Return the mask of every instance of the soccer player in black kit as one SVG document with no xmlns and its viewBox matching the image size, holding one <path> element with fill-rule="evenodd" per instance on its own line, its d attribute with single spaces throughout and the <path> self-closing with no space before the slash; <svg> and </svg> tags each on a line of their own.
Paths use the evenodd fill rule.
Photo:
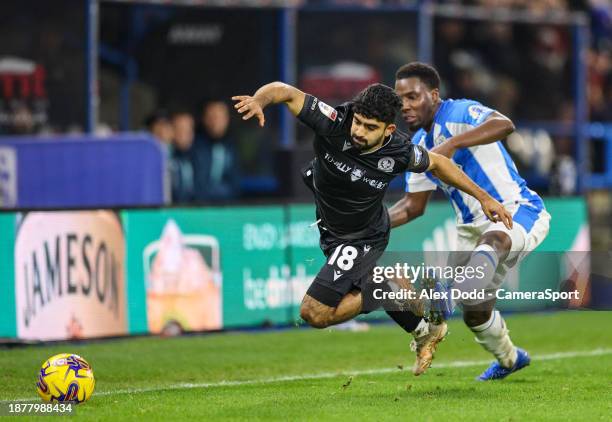
<svg viewBox="0 0 612 422">
<path fill-rule="evenodd" d="M 394 122 L 401 108 L 402 102 L 393 89 L 381 84 L 370 85 L 351 101 L 334 108 L 292 86 L 279 82 L 274 82 L 263 86 L 252 96 L 234 96 L 235 108 L 246 120 L 255 117 L 263 128 L 265 121 L 263 110 L 267 105 L 284 103 L 295 116 L 317 134 L 314 141 L 315 159 L 302 171 L 305 182 L 314 193 L 321 248 L 327 259 L 303 299 L 300 311 L 301 317 L 313 327 L 323 328 L 346 321 L 365 311 L 373 311 L 371 283 L 373 268 L 389 242 L 390 224 L 388 212 L 382 202 L 390 181 L 406 171 L 419 172 L 431 171 L 443 181 L 477 198 L 489 220 L 511 224 L 511 216 L 497 201 L 476 185 L 448 159 L 411 143 L 407 135 L 396 130 Z M 409 311 L 386 306 L 382 303 L 388 315 L 406 331 L 413 334 L 417 357 L 413 370 L 415 376 L 423 373 L 431 364 L 436 347 L 447 333 L 446 323 L 433 324 Z M 387 290 L 397 290 L 397 282 L 388 281 L 379 286 Z"/>
</svg>

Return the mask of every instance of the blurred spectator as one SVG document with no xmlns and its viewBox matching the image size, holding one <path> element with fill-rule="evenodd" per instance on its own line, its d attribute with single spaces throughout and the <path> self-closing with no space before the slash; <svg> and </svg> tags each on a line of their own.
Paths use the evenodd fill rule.
<svg viewBox="0 0 612 422">
<path fill-rule="evenodd" d="M 223 101 L 216 100 L 206 102 L 202 108 L 200 126 L 195 147 L 196 179 L 196 200 L 225 200 L 234 199 L 240 196 L 240 181 L 239 164 L 236 151 L 236 144 L 229 130 L 230 118 L 229 106 Z"/>
<path fill-rule="evenodd" d="M 156 138 L 164 144 L 171 145 L 173 140 L 174 134 L 173 124 L 172 123 L 169 115 L 163 110 L 160 110 L 155 112 L 150 116 L 147 119 L 145 123 L 147 128 L 155 138 Z"/>
<path fill-rule="evenodd" d="M 464 22 L 456 19 L 442 19 L 437 27 L 436 40 L 434 51 L 434 57 L 435 63 L 440 73 L 444 78 L 444 95 L 448 92 L 457 92 L 457 81 L 455 77 L 458 73 L 458 69 L 455 67 L 455 63 L 451 58 L 453 52 L 465 51 L 467 47 L 466 36 L 466 27 Z"/>
<path fill-rule="evenodd" d="M 172 203 L 186 203 L 191 202 L 195 199 L 194 158 L 194 150 L 193 146 L 195 133 L 194 132 L 194 120 L 192 115 L 186 111 L 178 111 L 173 113 L 171 119 L 173 130 L 172 151 L 170 155 L 169 164 L 171 179 Z"/>
<path fill-rule="evenodd" d="M 591 33 L 587 64 L 587 102 L 590 121 L 612 121 L 612 8 L 609 0 L 430 0 L 437 4 L 460 4 L 487 8 L 484 20 L 472 15 L 465 18 L 448 14 L 436 15 L 434 19 L 433 59 L 443 78 L 443 97 L 465 97 L 477 99 L 512 117 L 520 125 L 530 127 L 535 122 L 559 123 L 568 130 L 547 132 L 533 129 L 532 142 L 523 137 L 520 144 L 531 143 L 522 163 L 526 168 L 523 173 L 540 179 L 541 183 L 529 182 L 540 187 L 549 186 L 558 193 L 570 193 L 574 187 L 568 182 L 576 149 L 575 76 L 576 45 L 572 25 L 561 23 L 530 22 L 531 18 L 556 18 L 570 11 L 583 11 L 590 16 Z M 352 96 L 351 92 L 371 79 L 390 81 L 398 64 L 414 59 L 417 36 L 410 12 L 356 14 L 314 13 L 305 9 L 299 13 L 296 43 L 296 72 L 301 87 L 334 104 Z M 245 130 L 238 136 L 227 131 L 230 127 L 226 104 L 214 101 L 207 105 L 197 119 L 197 134 L 189 153 L 192 176 L 192 196 L 182 201 L 205 201 L 231 199 L 239 196 L 238 169 L 249 175 L 269 175 L 264 158 L 274 157 L 269 152 L 269 138 L 276 137 L 277 126 L 267 124 L 268 133 Z M 157 102 L 170 103 L 178 98 L 190 105 L 192 92 L 221 92 L 216 89 L 194 89 L 195 83 L 210 80 L 227 81 L 223 73 L 218 77 L 189 80 L 177 71 L 169 73 L 172 80 L 184 81 L 185 96 L 165 87 L 168 80 L 152 78 Z M 293 0 L 293 4 L 368 7 L 408 4 L 420 4 L 420 0 Z M 162 141 L 170 142 L 172 129 L 167 121 L 151 129 Z M 276 0 L 237 0 L 234 5 L 244 3 L 262 6 L 273 4 Z M 269 75 L 278 65 L 259 66 L 259 59 L 252 59 L 259 67 L 261 75 Z M 242 163 L 238 165 L 233 141 L 239 141 Z M 177 16 L 160 18 L 160 22 L 179 23 Z M 517 22 L 504 9 L 521 12 Z M 230 44 L 224 37 L 214 41 L 224 48 Z M 141 66 L 139 77 L 146 81 L 144 70 L 156 66 Z M 258 43 L 263 45 L 277 36 L 272 35 Z M 149 57 L 151 48 L 142 48 L 142 54 Z M 152 42 L 161 49 L 162 44 L 156 38 Z M 174 146 L 173 161 L 180 149 Z M 192 62 L 187 51 L 185 63 Z M 146 24 L 149 29 L 156 30 L 154 24 Z M 297 139 L 303 138 L 297 126 Z M 265 138 L 265 149 L 258 142 Z M 279 120 L 276 112 L 269 117 Z"/>
<path fill-rule="evenodd" d="M 13 134 L 18 135 L 23 135 L 30 134 L 35 132 L 35 125 L 33 116 L 31 111 L 29 107 L 24 104 L 20 104 L 14 111 L 13 120 Z"/>
<path fill-rule="evenodd" d="M 590 116 L 592 120 L 612 120 L 612 111 L 610 107 L 612 103 L 612 55 L 608 52 L 602 52 L 600 53 L 595 50 L 591 50 L 588 55 L 587 61 L 588 75 L 588 90 L 587 88 L 588 101 L 591 114 Z"/>
</svg>

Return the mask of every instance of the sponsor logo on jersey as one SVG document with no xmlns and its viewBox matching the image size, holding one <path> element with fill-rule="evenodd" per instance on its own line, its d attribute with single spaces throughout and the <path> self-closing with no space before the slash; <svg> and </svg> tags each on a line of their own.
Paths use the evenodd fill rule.
<svg viewBox="0 0 612 422">
<path fill-rule="evenodd" d="M 348 173 L 352 168 L 351 166 L 343 162 L 336 159 L 330 154 L 326 152 L 325 155 L 325 160 L 333 164 L 337 169 L 343 173 Z"/>
<path fill-rule="evenodd" d="M 337 111 L 332 107 L 321 101 L 319 101 L 318 104 L 319 109 L 321 112 L 323 114 L 330 119 L 330 120 L 335 121 L 337 117 Z"/>
<path fill-rule="evenodd" d="M 326 152 L 324 157 L 326 161 L 334 165 L 340 172 L 344 173 L 348 173 L 352 170 L 350 177 L 352 182 L 360 180 L 365 183 L 376 189 L 381 190 L 385 189 L 388 185 L 388 183 L 375 179 L 365 177 L 366 171 L 362 169 L 358 168 L 354 168 L 350 165 L 338 160 L 332 155 Z"/>
<path fill-rule="evenodd" d="M 379 169 L 385 172 L 392 172 L 394 167 L 395 162 L 393 158 L 387 157 L 382 157 L 378 162 L 378 169 Z"/>
<path fill-rule="evenodd" d="M 371 249 L 371 246 L 366 244 L 366 245 L 363 246 L 364 255 L 368 253 Z"/>
<path fill-rule="evenodd" d="M 475 120 L 478 120 L 487 110 L 488 109 L 483 106 L 479 105 L 473 105 L 468 108 L 468 112 L 471 117 Z"/>
<path fill-rule="evenodd" d="M 345 139 L 344 144 L 342 148 L 342 151 L 345 151 L 351 148 L 352 148 L 352 144 L 348 141 L 347 142 Z"/>
<path fill-rule="evenodd" d="M 334 281 L 335 281 L 343 275 L 344 274 L 340 271 L 334 270 L 334 278 L 333 276 Z"/>
<path fill-rule="evenodd" d="M 414 157 L 414 164 L 415 166 L 419 164 L 420 163 L 422 158 L 422 154 L 421 150 L 417 145 L 413 145 Z"/>
<path fill-rule="evenodd" d="M 363 177 L 362 180 L 363 182 L 368 184 L 372 187 L 381 190 L 385 188 L 388 184 L 387 182 L 383 182 L 375 179 L 371 179 L 367 177 Z"/>
<path fill-rule="evenodd" d="M 346 173 L 351 170 L 352 167 L 344 163 L 337 163 L 336 166 L 338 170 L 344 173 Z"/>
<path fill-rule="evenodd" d="M 351 181 L 355 182 L 356 181 L 362 178 L 365 173 L 365 171 L 361 169 L 357 168 L 356 168 L 352 171 L 351 176 Z"/>
</svg>

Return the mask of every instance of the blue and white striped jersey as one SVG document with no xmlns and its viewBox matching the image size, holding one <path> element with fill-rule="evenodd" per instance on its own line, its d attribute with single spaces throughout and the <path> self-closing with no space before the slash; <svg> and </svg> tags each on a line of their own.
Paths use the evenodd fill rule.
<svg viewBox="0 0 612 422">
<path fill-rule="evenodd" d="M 498 141 L 490 144 L 470 147 L 457 150 L 452 160 L 476 183 L 502 204 L 524 204 L 538 213 L 544 208 L 541 198 L 526 186 L 525 180 L 518 174 L 516 166 L 501 142 Z M 430 150 L 452 137 L 465 132 L 483 123 L 494 110 L 490 109 L 475 101 L 464 99 L 455 100 L 449 99 L 442 102 L 434 118 L 432 128 L 428 133 L 422 128 L 414 134 L 412 141 Z M 457 213 L 457 224 L 467 224 L 481 218 L 486 218 L 478 201 L 469 195 L 440 181 L 429 172 L 419 174 L 406 172 L 406 192 L 416 192 L 434 190 L 439 187 L 445 192 Z M 520 216 L 515 215 L 514 220 L 520 223 Z"/>
</svg>

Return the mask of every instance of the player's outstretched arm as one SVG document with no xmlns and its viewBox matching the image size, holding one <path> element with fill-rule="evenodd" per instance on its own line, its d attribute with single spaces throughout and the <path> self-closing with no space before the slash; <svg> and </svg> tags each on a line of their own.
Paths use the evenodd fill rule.
<svg viewBox="0 0 612 422">
<path fill-rule="evenodd" d="M 424 191 L 420 192 L 408 192 L 397 202 L 389 209 L 389 214 L 392 228 L 405 224 L 423 215 L 428 201 L 432 191 Z"/>
<path fill-rule="evenodd" d="M 440 145 L 432 149 L 433 152 L 452 158 L 456 150 L 464 148 L 492 143 L 504 138 L 511 134 L 515 129 L 513 122 L 507 117 L 498 112 L 494 112 L 481 124 L 474 128 L 452 137 Z"/>
<path fill-rule="evenodd" d="M 290 85 L 280 82 L 273 82 L 263 86 L 257 90 L 253 96 L 244 95 L 234 96 L 231 99 L 238 102 L 234 106 L 239 114 L 243 114 L 243 120 L 247 120 L 253 117 L 257 118 L 260 126 L 263 127 L 265 123 L 265 118 L 263 110 L 267 105 L 284 103 L 296 117 L 302 109 L 305 99 L 305 93 Z"/>
<path fill-rule="evenodd" d="M 502 222 L 508 229 L 512 229 L 512 215 L 497 201 L 484 190 L 477 185 L 461 170 L 452 163 L 448 158 L 430 151 L 429 154 L 430 165 L 427 170 L 431 172 L 442 181 L 450 185 L 467 193 L 477 199 L 481 204 L 483 211 L 489 219 L 494 222 Z"/>
</svg>

